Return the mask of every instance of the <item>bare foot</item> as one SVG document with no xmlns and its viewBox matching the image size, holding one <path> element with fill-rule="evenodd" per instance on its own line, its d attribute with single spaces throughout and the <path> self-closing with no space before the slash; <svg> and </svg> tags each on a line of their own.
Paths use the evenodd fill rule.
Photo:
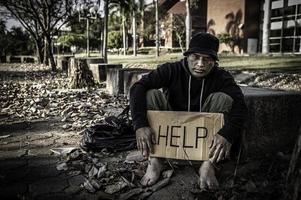
<svg viewBox="0 0 301 200">
<path fill-rule="evenodd" d="M 215 171 L 214 167 L 211 163 L 210 161 L 204 161 L 201 166 L 199 170 L 200 178 L 200 189 L 205 189 L 203 190 L 210 189 L 215 189 L 219 187 L 219 184 L 217 180 L 215 175 Z"/>
<path fill-rule="evenodd" d="M 149 163 L 145 174 L 142 178 L 140 182 L 143 186 L 150 186 L 156 183 L 158 180 L 163 169 L 163 160 L 159 158 L 150 158 L 150 163 Z"/>
</svg>

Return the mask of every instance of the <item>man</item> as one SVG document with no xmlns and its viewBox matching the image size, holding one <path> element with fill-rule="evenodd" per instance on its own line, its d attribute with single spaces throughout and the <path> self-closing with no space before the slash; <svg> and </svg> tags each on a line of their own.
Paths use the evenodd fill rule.
<svg viewBox="0 0 301 200">
<path fill-rule="evenodd" d="M 221 130 L 215 135 L 209 150 L 209 161 L 204 161 L 199 169 L 200 177 L 200 185 L 201 189 L 213 189 L 218 187 L 218 182 L 215 176 L 215 170 L 214 166 L 222 161 L 229 159 L 232 144 L 239 140 L 241 130 L 246 116 L 247 110 L 241 90 L 232 77 L 228 72 L 218 67 L 218 58 L 217 54 L 219 46 L 219 42 L 217 38 L 207 33 L 198 33 L 192 37 L 189 45 L 189 49 L 184 53 L 185 59 L 174 63 L 166 63 L 160 66 L 155 70 L 151 72 L 133 85 L 130 91 L 130 104 L 134 127 L 136 133 L 137 147 L 146 158 L 152 150 L 155 140 L 153 131 L 149 126 L 147 118 L 147 110 L 168 110 L 179 111 L 202 112 L 215 112 L 224 113 L 225 123 Z M 151 157 L 146 173 L 140 183 L 145 186 L 151 185 L 157 182 L 163 169 L 163 159 Z M 164 94 L 157 89 L 163 88 Z"/>
</svg>

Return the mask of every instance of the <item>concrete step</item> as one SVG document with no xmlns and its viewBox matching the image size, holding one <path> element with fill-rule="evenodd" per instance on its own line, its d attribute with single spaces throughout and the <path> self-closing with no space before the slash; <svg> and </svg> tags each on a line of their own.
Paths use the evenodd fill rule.
<svg viewBox="0 0 301 200">
<path fill-rule="evenodd" d="M 245 142 L 248 155 L 259 155 L 264 153 L 281 152 L 292 150 L 298 135 L 298 130 L 301 125 L 301 92 L 291 92 L 258 88 L 246 87 L 242 87 L 248 109 L 248 120 L 246 124 L 246 138 Z"/>
</svg>

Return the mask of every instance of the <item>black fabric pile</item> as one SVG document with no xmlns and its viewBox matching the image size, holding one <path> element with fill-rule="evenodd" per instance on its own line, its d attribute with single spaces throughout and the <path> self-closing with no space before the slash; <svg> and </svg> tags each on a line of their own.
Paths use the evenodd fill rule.
<svg viewBox="0 0 301 200">
<path fill-rule="evenodd" d="M 83 137 L 81 143 L 81 147 L 86 150 L 99 151 L 106 149 L 109 151 L 114 152 L 131 150 L 136 148 L 136 139 L 132 124 L 132 122 L 129 117 L 129 105 L 122 112 L 122 113 L 117 116 L 110 116 L 106 118 L 104 123 L 95 125 L 88 128 L 84 131 Z"/>
</svg>

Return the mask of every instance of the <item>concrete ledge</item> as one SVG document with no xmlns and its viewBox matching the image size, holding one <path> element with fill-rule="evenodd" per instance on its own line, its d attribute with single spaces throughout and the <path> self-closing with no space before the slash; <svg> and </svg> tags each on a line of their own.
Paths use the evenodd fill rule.
<svg viewBox="0 0 301 200">
<path fill-rule="evenodd" d="M 258 88 L 242 87 L 249 113 L 249 118 L 246 124 L 246 147 L 248 155 L 258 155 L 268 153 L 283 151 L 292 150 L 298 135 L 298 129 L 301 124 L 301 92 L 293 92 L 281 91 Z"/>
<path fill-rule="evenodd" d="M 95 64 L 91 64 L 89 65 L 89 69 L 91 70 L 93 75 L 94 81 L 99 82 L 106 81 L 107 75 L 108 68 L 109 69 L 113 68 L 117 69 L 121 69 L 122 67 L 122 65 L 120 64 L 112 64 L 102 63 L 99 63 Z"/>
<path fill-rule="evenodd" d="M 99 57 L 85 57 L 81 59 L 85 59 L 87 61 L 88 67 L 91 63 L 92 64 L 104 63 L 104 59 Z"/>
<path fill-rule="evenodd" d="M 145 73 L 147 70 L 139 68 L 127 68 L 119 69 L 109 68 L 107 72 L 107 77 L 106 88 L 109 94 L 113 95 L 126 94 L 125 91 L 124 80 L 125 82 L 126 81 L 126 92 L 128 92 L 128 88 L 133 84 L 133 81 L 130 80 L 130 77 L 133 78 L 133 76 L 129 74 L 126 75 L 127 76 L 126 80 L 125 80 L 125 73 Z"/>
<path fill-rule="evenodd" d="M 5 56 L 1 57 L 1 62 L 6 63 L 4 62 L 9 63 L 37 63 L 37 58 L 36 56 L 24 55 L 16 55 L 14 56 Z"/>
</svg>

